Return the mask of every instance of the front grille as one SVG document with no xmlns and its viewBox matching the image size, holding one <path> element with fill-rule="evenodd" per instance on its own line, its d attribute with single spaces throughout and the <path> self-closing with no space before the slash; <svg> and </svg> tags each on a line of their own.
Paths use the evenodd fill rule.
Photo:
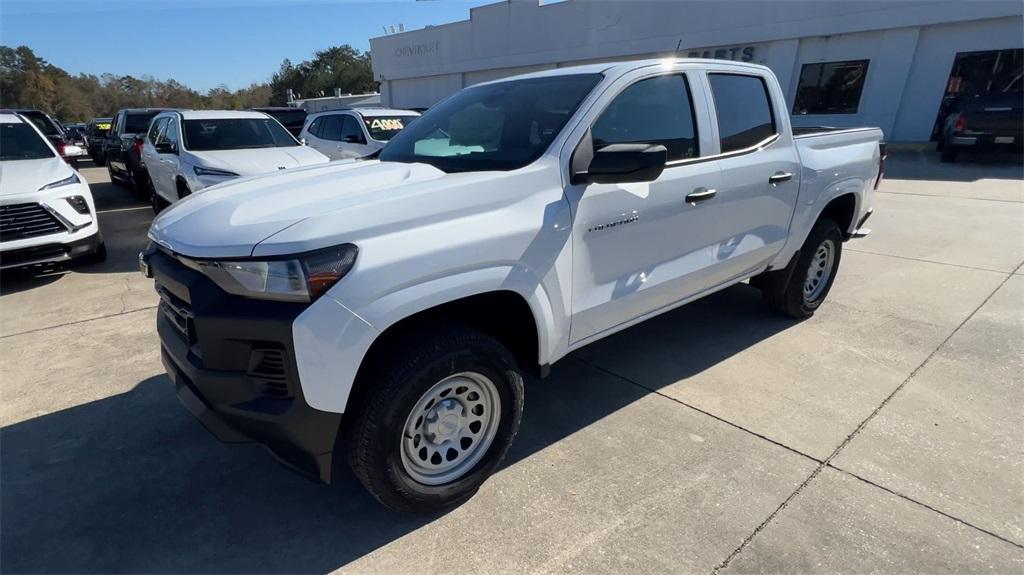
<svg viewBox="0 0 1024 575">
<path fill-rule="evenodd" d="M 158 284 L 156 288 L 161 300 L 159 306 L 160 312 L 167 318 L 178 333 L 190 346 L 195 343 L 194 317 L 189 304 L 176 296 Z"/>
<path fill-rule="evenodd" d="M 250 365 L 247 374 L 254 383 L 259 386 L 262 393 L 266 396 L 276 398 L 289 398 L 291 394 L 287 379 L 284 354 L 282 350 L 273 348 L 254 348 L 250 356 Z"/>
<path fill-rule="evenodd" d="M 0 206 L 0 241 L 11 241 L 63 232 L 68 230 L 53 214 L 38 203 L 26 203 Z"/>
</svg>

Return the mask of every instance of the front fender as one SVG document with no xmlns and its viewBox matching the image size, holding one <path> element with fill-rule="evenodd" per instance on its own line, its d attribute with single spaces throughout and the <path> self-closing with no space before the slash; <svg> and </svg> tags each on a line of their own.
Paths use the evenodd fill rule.
<svg viewBox="0 0 1024 575">
<path fill-rule="evenodd" d="M 555 354 L 556 345 L 567 345 L 568 325 L 555 319 L 566 317 L 564 310 L 556 314 L 556 306 L 561 309 L 561 302 L 553 302 L 539 279 L 517 263 L 471 270 L 430 279 L 393 291 L 365 305 L 352 309 L 328 294 L 318 300 L 296 319 L 293 329 L 298 369 L 304 397 L 312 407 L 325 411 L 343 413 L 363 359 L 379 335 L 403 319 L 438 306 L 468 297 L 498 291 L 508 291 L 518 294 L 527 302 L 537 329 L 539 364 L 549 363 Z"/>
</svg>

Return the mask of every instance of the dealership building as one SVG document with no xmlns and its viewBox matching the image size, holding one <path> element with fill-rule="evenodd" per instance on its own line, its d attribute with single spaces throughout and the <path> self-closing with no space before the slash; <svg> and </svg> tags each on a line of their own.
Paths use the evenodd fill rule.
<svg viewBox="0 0 1024 575">
<path fill-rule="evenodd" d="M 588 63 L 658 57 L 716 58 L 758 63 L 770 67 L 779 78 L 795 125 L 880 126 L 890 142 L 928 142 L 935 126 L 957 98 L 991 92 L 1020 91 L 1024 66 L 1024 1 L 869 2 L 732 2 L 569 0 L 541 3 L 536 0 L 511 0 L 471 9 L 469 20 L 374 38 L 370 42 L 374 73 L 380 82 L 382 105 L 401 108 L 426 108 L 463 87 L 512 75 Z"/>
</svg>

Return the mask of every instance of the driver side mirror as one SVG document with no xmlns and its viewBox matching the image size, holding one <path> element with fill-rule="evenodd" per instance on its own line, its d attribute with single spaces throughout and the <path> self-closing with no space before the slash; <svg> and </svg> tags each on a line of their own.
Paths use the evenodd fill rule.
<svg viewBox="0 0 1024 575">
<path fill-rule="evenodd" d="M 162 154 L 178 154 L 178 148 L 176 144 L 167 142 L 163 142 L 155 145 L 154 147 L 157 153 Z"/>
<path fill-rule="evenodd" d="M 344 136 L 343 140 L 345 143 L 356 144 L 361 144 L 365 143 L 362 137 L 353 134 L 349 134 Z"/>
<path fill-rule="evenodd" d="M 299 138 L 298 140 L 301 146 L 306 146 L 308 143 L 306 138 Z"/>
<path fill-rule="evenodd" d="M 663 145 L 654 145 L 642 143 L 612 144 L 592 151 L 592 143 L 588 142 L 589 151 L 583 146 L 576 150 L 577 155 L 590 151 L 591 157 L 584 171 L 574 171 L 571 181 L 576 184 L 599 183 L 629 183 L 654 181 L 662 174 L 667 160 L 667 148 Z"/>
</svg>

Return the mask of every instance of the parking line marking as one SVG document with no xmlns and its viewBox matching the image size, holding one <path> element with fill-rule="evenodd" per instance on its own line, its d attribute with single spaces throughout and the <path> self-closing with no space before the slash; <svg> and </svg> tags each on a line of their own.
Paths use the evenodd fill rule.
<svg viewBox="0 0 1024 575">
<path fill-rule="evenodd" d="M 949 195 L 942 195 L 908 192 L 891 191 L 877 190 L 876 193 L 898 195 L 904 195 L 933 198 L 958 199 L 980 201 L 987 201 L 1019 204 L 1024 203 L 1022 200 L 1010 200 L 994 198 L 968 197 Z"/>
<path fill-rule="evenodd" d="M 135 207 L 123 208 L 118 208 L 106 210 L 97 210 L 97 214 L 111 213 L 128 211 L 132 211 L 146 209 L 152 209 L 151 206 L 139 206 Z"/>
</svg>

